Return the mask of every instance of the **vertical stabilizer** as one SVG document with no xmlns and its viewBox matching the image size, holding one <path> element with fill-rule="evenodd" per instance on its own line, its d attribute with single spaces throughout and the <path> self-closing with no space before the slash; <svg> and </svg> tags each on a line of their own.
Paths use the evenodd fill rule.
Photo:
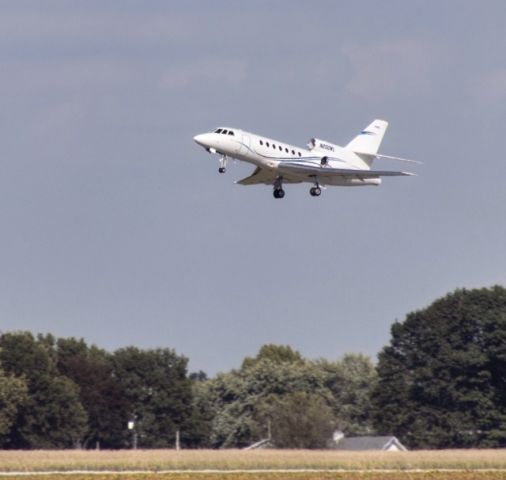
<svg viewBox="0 0 506 480">
<path fill-rule="evenodd" d="M 368 126 L 345 147 L 347 149 L 360 154 L 373 155 L 377 153 L 385 133 L 388 126 L 388 122 L 380 119 L 376 119 Z"/>
</svg>

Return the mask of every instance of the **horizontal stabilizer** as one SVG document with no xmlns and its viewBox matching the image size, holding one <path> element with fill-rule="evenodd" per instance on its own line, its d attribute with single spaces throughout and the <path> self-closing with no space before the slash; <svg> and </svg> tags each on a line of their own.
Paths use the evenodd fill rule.
<svg viewBox="0 0 506 480">
<path fill-rule="evenodd" d="M 382 159 L 386 159 L 405 162 L 410 163 L 418 164 L 422 164 L 424 162 L 422 162 L 415 160 L 398 157 L 380 154 L 373 154 L 362 152 L 354 152 L 358 155 L 368 156 L 370 157 Z"/>
</svg>

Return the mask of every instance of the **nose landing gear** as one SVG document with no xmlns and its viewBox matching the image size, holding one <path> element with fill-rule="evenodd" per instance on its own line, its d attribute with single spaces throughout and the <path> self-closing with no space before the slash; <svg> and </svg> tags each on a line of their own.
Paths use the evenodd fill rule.
<svg viewBox="0 0 506 480">
<path fill-rule="evenodd" d="M 220 174 L 221 173 L 222 174 L 226 172 L 226 168 L 228 163 L 228 157 L 225 155 L 224 155 L 219 159 L 220 166 L 218 170 Z"/>
</svg>

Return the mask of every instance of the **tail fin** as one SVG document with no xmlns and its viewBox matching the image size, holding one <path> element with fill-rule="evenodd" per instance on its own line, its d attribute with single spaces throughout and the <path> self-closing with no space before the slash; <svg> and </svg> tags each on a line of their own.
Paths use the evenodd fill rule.
<svg viewBox="0 0 506 480">
<path fill-rule="evenodd" d="M 345 148 L 359 154 L 374 155 L 377 153 L 385 133 L 388 126 L 388 122 L 380 119 L 376 119 L 348 144 Z"/>
</svg>

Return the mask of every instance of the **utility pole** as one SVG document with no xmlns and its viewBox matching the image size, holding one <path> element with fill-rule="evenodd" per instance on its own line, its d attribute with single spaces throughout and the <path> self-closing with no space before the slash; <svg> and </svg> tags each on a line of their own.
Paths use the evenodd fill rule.
<svg viewBox="0 0 506 480">
<path fill-rule="evenodd" d="M 134 428 L 133 435 L 133 444 L 132 448 L 135 450 L 137 449 L 138 439 L 138 435 L 136 430 Z"/>
<path fill-rule="evenodd" d="M 178 451 L 180 450 L 180 432 L 179 428 L 176 432 L 176 442 L 175 446 L 177 452 Z"/>
<path fill-rule="evenodd" d="M 137 448 L 138 438 L 138 434 L 137 434 L 135 421 L 136 419 L 136 415 L 134 414 L 131 419 L 128 423 L 128 429 L 131 430 L 132 434 L 132 449 L 136 450 Z"/>
</svg>

